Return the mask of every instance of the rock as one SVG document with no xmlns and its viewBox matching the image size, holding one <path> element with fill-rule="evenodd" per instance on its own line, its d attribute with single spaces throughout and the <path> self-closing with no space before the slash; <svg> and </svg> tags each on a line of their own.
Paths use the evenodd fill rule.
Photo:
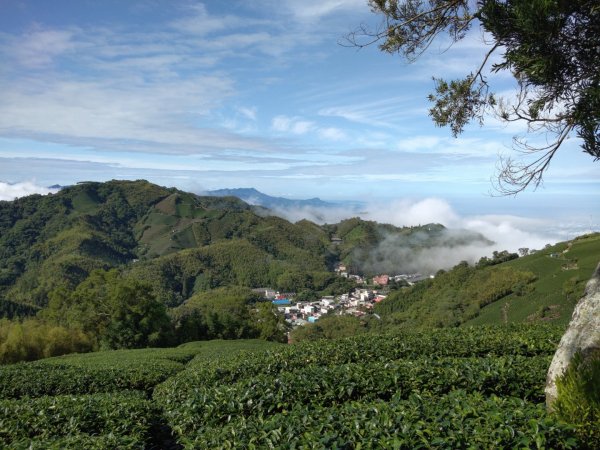
<svg viewBox="0 0 600 450">
<path fill-rule="evenodd" d="M 577 351 L 581 352 L 584 357 L 600 350 L 600 263 L 587 285 L 583 296 L 579 301 L 576 306 L 567 330 L 561 340 L 549 368 L 545 390 L 546 394 L 546 405 L 550 410 L 557 395 L 556 378 L 563 374 Z"/>
</svg>

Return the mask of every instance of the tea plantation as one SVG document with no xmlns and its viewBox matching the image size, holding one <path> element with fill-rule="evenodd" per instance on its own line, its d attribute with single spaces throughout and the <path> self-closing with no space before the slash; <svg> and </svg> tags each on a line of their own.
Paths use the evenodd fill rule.
<svg viewBox="0 0 600 450">
<path fill-rule="evenodd" d="M 545 413 L 543 389 L 546 371 L 563 329 L 546 326 L 515 326 L 449 329 L 364 336 L 341 340 L 282 345 L 253 340 L 197 342 L 175 348 L 117 351 L 67 356 L 0 367 L 0 447 L 17 449 L 112 448 L 307 448 L 324 449 L 395 448 L 580 448 L 572 428 Z"/>
</svg>

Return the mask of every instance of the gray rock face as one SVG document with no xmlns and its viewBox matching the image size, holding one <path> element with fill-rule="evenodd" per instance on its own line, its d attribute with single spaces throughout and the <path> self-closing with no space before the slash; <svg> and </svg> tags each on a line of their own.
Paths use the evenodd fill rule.
<svg viewBox="0 0 600 450">
<path fill-rule="evenodd" d="M 600 263 L 587 285 L 583 296 L 577 304 L 566 332 L 562 337 L 549 369 L 545 390 L 547 407 L 551 409 L 553 403 L 557 396 L 556 378 L 563 374 L 577 351 L 581 351 L 584 357 L 600 349 Z"/>
</svg>

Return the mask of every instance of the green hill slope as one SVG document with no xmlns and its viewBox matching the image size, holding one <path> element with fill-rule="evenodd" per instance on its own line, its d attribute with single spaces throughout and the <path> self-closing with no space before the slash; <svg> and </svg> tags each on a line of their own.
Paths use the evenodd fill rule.
<svg viewBox="0 0 600 450">
<path fill-rule="evenodd" d="M 463 263 L 446 272 L 440 271 L 434 279 L 424 281 L 411 288 L 405 288 L 394 292 L 374 309 L 389 326 L 416 327 L 434 327 L 529 322 L 550 322 L 564 325 L 569 321 L 575 304 L 582 294 L 585 284 L 600 260 L 600 234 L 592 234 L 546 248 L 533 254 L 496 264 L 487 260 L 474 267 Z"/>
<path fill-rule="evenodd" d="M 561 324 L 567 324 L 571 317 L 575 305 L 583 293 L 585 285 L 600 261 L 600 233 L 584 236 L 546 248 L 534 254 L 505 263 L 502 265 L 518 270 L 526 270 L 535 274 L 536 278 L 531 284 L 526 295 L 510 295 L 497 302 L 484 307 L 480 312 L 479 316 L 465 323 L 471 325 L 497 323 L 505 318 L 510 322 L 551 322 Z"/>
</svg>

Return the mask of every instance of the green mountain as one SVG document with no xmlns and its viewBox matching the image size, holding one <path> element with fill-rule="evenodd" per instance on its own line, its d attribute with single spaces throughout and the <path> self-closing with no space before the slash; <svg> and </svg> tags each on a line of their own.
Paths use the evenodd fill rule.
<svg viewBox="0 0 600 450">
<path fill-rule="evenodd" d="M 125 275 L 150 283 L 162 304 L 173 307 L 181 304 L 195 294 L 224 286 L 273 287 L 288 291 L 314 290 L 320 291 L 337 282 L 332 269 L 338 261 L 346 262 L 357 270 L 364 270 L 362 262 L 370 259 L 390 236 L 413 248 L 440 245 L 459 245 L 466 240 L 488 242 L 481 235 L 471 234 L 458 241 L 453 237 L 444 238 L 446 229 L 440 225 L 400 228 L 354 218 L 337 224 L 320 226 L 305 220 L 294 223 L 266 214 L 264 208 L 258 210 L 235 197 L 207 197 L 155 185 L 143 180 L 136 181 L 83 182 L 47 196 L 35 195 L 0 204 L 0 316 L 29 315 L 48 304 L 49 294 L 60 287 L 72 290 L 89 276 L 92 270 L 117 268 Z"/>
<path fill-rule="evenodd" d="M 388 325 L 404 327 L 438 327 L 466 325 L 549 322 L 563 325 L 569 321 L 575 305 L 583 292 L 585 285 L 598 263 L 600 252 L 600 232 L 557 244 L 520 258 L 506 258 L 511 255 L 500 251 L 496 260 L 484 258 L 476 265 L 460 264 L 448 271 L 440 271 L 435 278 L 394 292 L 376 307 L 376 311 Z"/>
</svg>

